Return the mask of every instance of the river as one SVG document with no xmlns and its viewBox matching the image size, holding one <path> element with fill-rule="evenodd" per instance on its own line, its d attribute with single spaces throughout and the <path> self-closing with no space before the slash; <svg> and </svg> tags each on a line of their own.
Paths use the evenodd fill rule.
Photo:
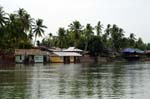
<svg viewBox="0 0 150 99">
<path fill-rule="evenodd" d="M 94 64 L 49 64 L 45 65 L 41 64 L 27 65 L 16 64 L 15 66 L 0 66 L 0 99 L 149 99 L 150 95 L 150 62 L 125 62 L 123 63 L 100 64 L 92 63 Z"/>
</svg>

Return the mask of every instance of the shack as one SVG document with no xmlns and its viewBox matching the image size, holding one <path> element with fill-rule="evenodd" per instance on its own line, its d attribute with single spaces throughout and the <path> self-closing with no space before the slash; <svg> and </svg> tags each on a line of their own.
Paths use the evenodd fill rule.
<svg viewBox="0 0 150 99">
<path fill-rule="evenodd" d="M 82 55 L 83 50 L 78 49 L 74 47 L 70 47 L 66 49 L 54 48 L 56 49 L 51 49 L 50 56 L 50 62 L 55 63 L 76 63 L 80 62 L 80 59 Z"/>
<path fill-rule="evenodd" d="M 49 53 L 45 51 L 41 51 L 40 49 L 15 49 L 15 62 L 18 63 L 45 63 L 49 62 Z"/>
<path fill-rule="evenodd" d="M 138 49 L 134 48 L 136 49 L 132 48 L 125 48 L 122 52 L 124 58 L 130 61 L 131 59 L 131 61 L 134 60 L 138 60 L 144 55 L 144 51 L 143 51 L 139 49 Z"/>
<path fill-rule="evenodd" d="M 74 52 L 67 52 L 63 51 L 59 51 L 57 52 L 53 52 L 50 57 L 50 62 L 55 63 L 76 63 L 80 62 L 80 58 L 82 55 L 78 53 Z"/>
</svg>

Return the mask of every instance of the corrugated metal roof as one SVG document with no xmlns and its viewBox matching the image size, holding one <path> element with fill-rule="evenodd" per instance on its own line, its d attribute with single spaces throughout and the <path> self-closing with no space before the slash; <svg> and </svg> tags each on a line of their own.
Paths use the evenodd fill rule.
<svg viewBox="0 0 150 99">
<path fill-rule="evenodd" d="M 83 56 L 81 54 L 74 52 L 52 52 L 55 54 L 59 56 Z"/>
<path fill-rule="evenodd" d="M 135 49 L 131 48 L 126 48 L 121 52 L 125 52 L 124 53 L 126 52 L 133 53 L 135 52 Z"/>
<path fill-rule="evenodd" d="M 77 49 L 74 47 L 69 47 L 68 49 L 64 49 L 63 51 L 67 51 L 78 52 L 82 52 L 84 50 Z"/>
<path fill-rule="evenodd" d="M 126 53 L 124 52 L 133 53 L 143 53 L 145 52 L 139 49 L 130 48 L 126 48 L 121 52 Z"/>
<path fill-rule="evenodd" d="M 25 55 L 23 54 L 30 55 L 47 55 L 49 53 L 45 51 L 41 51 L 40 49 L 15 49 L 15 55 Z"/>
</svg>

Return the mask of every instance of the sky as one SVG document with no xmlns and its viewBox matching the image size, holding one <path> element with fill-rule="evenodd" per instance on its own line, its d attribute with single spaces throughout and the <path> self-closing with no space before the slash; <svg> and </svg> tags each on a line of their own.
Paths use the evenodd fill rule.
<svg viewBox="0 0 150 99">
<path fill-rule="evenodd" d="M 80 21 L 82 25 L 87 25 L 85 24 L 89 23 L 94 26 L 96 25 L 98 21 L 101 21 L 105 28 L 108 24 L 115 24 L 124 29 L 125 33 L 125 36 L 129 36 L 130 33 L 134 33 L 137 37 L 142 37 L 143 41 L 146 42 L 150 42 L 149 35 L 150 27 L 149 29 L 150 23 L 150 15 L 149 11 L 150 7 L 150 0 L 0 0 L 0 4 L 4 9 L 6 12 L 11 13 L 18 10 L 20 8 L 24 8 L 31 16 L 32 17 L 36 19 L 40 18 L 44 20 L 44 24 L 48 27 L 45 31 L 46 31 L 45 34 L 51 33 L 55 36 L 59 27 L 63 27 L 67 28 L 69 24 L 76 20 Z"/>
</svg>

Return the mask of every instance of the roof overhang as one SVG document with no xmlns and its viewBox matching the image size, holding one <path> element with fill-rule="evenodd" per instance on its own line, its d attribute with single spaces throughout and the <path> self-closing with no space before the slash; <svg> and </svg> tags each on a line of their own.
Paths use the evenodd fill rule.
<svg viewBox="0 0 150 99">
<path fill-rule="evenodd" d="M 53 52 L 55 55 L 60 56 L 83 56 L 81 54 L 74 52 Z"/>
</svg>

